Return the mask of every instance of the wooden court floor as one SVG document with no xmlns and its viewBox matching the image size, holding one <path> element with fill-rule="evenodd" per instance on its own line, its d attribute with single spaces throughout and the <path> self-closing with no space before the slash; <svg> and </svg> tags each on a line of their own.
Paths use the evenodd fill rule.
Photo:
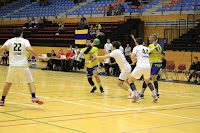
<svg viewBox="0 0 200 133">
<path fill-rule="evenodd" d="M 14 84 L 11 89 L 6 101 L 6 106 L 0 108 L 0 133 L 129 133 L 133 132 L 140 133 L 200 133 L 200 85 L 193 85 L 168 82 L 159 82 L 160 92 L 160 98 L 157 103 L 153 103 L 149 88 L 145 93 L 145 99 L 141 99 L 136 103 L 131 103 L 131 99 L 127 99 L 128 93 L 116 86 L 117 77 L 112 77 L 100 76 L 105 91 L 102 95 L 98 89 L 93 95 L 88 92 L 92 89 L 87 82 L 86 74 L 71 73 L 63 72 L 45 71 L 34 69 L 30 69 L 34 78 L 37 89 L 37 96 L 45 102 L 42 106 L 31 103 L 31 99 L 28 88 L 26 84 Z M 5 82 L 8 67 L 0 66 L 0 96 Z M 136 85 L 140 91 L 141 90 L 142 82 L 137 80 Z"/>
</svg>

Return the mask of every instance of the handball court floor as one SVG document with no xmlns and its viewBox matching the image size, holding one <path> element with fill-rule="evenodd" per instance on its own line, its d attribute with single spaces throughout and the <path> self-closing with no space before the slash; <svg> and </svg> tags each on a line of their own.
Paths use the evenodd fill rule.
<svg viewBox="0 0 200 133">
<path fill-rule="evenodd" d="M 26 84 L 13 84 L 13 85 L 6 99 L 6 106 L 0 108 L 0 133 L 21 133 L 25 132 L 32 133 L 127 133 L 131 132 L 142 133 L 199 133 L 200 127 L 200 86 L 198 85 L 185 84 L 168 82 L 159 82 L 160 91 L 160 98 L 157 103 L 153 103 L 150 90 L 148 88 L 145 93 L 145 99 L 141 99 L 136 103 L 131 103 L 132 100 L 127 99 L 128 93 L 117 87 L 116 83 L 118 79 L 118 77 L 100 76 L 105 91 L 102 95 L 98 89 L 94 94 L 89 93 L 91 89 L 89 85 L 85 74 L 61 72 L 49 71 L 44 71 L 35 69 L 31 69 L 32 74 L 36 85 L 37 91 L 36 95 L 45 103 L 41 106 L 36 104 L 31 103 L 31 99 L 28 87 Z M 0 97 L 2 93 L 2 89 L 5 83 L 8 67 L 4 66 L 0 66 Z M 139 91 L 141 91 L 142 81 L 135 81 Z"/>
</svg>

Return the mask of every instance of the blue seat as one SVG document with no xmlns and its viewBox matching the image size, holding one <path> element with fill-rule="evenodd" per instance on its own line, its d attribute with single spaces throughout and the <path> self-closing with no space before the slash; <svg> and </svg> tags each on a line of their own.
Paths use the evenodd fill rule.
<svg viewBox="0 0 200 133">
<path fill-rule="evenodd" d="M 195 6 L 194 9 L 194 10 L 198 10 L 199 8 L 199 6 Z"/>
<path fill-rule="evenodd" d="M 152 8 L 154 6 L 150 5 L 149 4 L 148 8 Z"/>
<path fill-rule="evenodd" d="M 192 10 L 192 7 L 190 5 L 189 8 L 188 6 L 186 10 Z"/>
<path fill-rule="evenodd" d="M 151 0 L 150 5 L 153 5 L 155 3 L 152 1 Z"/>
<path fill-rule="evenodd" d="M 167 10 L 169 11 L 173 11 L 173 7 L 171 7 Z"/>
<path fill-rule="evenodd" d="M 176 7 L 180 7 L 181 6 L 180 3 L 179 3 L 174 6 Z"/>
<path fill-rule="evenodd" d="M 163 8 L 163 11 L 167 11 L 168 10 L 165 6 L 165 8 Z"/>
<path fill-rule="evenodd" d="M 188 6 L 193 6 L 193 3 L 188 3 L 187 7 Z"/>
<path fill-rule="evenodd" d="M 181 10 L 184 10 L 182 11 L 186 10 L 186 7 L 181 7 Z"/>
<path fill-rule="evenodd" d="M 184 1 L 184 3 L 188 1 L 186 0 L 182 0 L 183 3 Z"/>
<path fill-rule="evenodd" d="M 175 7 L 173 11 L 177 11 L 181 9 L 178 7 L 176 7 L 176 9 Z"/>
<path fill-rule="evenodd" d="M 199 2 L 196 2 L 195 5 L 196 6 L 200 5 Z"/>
<path fill-rule="evenodd" d="M 186 3 L 182 3 L 183 8 L 185 5 L 186 7 Z"/>
<path fill-rule="evenodd" d="M 100 7 L 104 7 L 104 5 L 100 5 Z"/>
<path fill-rule="evenodd" d="M 193 0 L 188 0 L 188 2 L 193 2 Z"/>
<path fill-rule="evenodd" d="M 155 11 L 159 12 L 157 11 L 163 11 L 161 10 L 163 9 L 159 8 Z"/>
<path fill-rule="evenodd" d="M 143 7 L 144 9 L 149 7 L 146 6 L 148 5 L 144 5 Z"/>
<path fill-rule="evenodd" d="M 159 1 L 156 1 L 155 4 L 159 4 Z"/>
<path fill-rule="evenodd" d="M 195 0 L 193 1 L 198 2 L 200 0 Z"/>
<path fill-rule="evenodd" d="M 137 9 L 133 12 L 139 12 L 140 10 L 141 9 Z M 134 9 L 133 8 L 133 10 L 134 10 Z"/>
</svg>

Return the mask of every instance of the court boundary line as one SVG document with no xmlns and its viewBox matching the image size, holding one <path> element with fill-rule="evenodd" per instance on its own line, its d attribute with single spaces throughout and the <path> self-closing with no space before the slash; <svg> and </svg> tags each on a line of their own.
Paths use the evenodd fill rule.
<svg viewBox="0 0 200 133">
<path fill-rule="evenodd" d="M 156 112 L 150 111 L 145 111 L 140 109 L 144 109 L 155 108 L 161 107 L 165 107 L 172 106 L 182 105 L 191 104 L 200 103 L 200 101 L 198 102 L 183 103 L 177 104 L 164 105 L 160 106 L 147 107 L 141 108 L 136 108 L 134 109 L 128 108 L 125 110 L 115 110 L 107 108 L 95 106 L 85 104 L 73 102 L 71 101 L 61 100 L 47 97 L 41 96 L 39 96 L 45 99 L 53 100 L 67 103 L 71 103 L 73 104 L 85 106 L 89 107 L 102 109 L 107 110 L 113 111 L 113 112 L 128 111 L 139 111 L 151 113 L 157 114 Z M 187 119 L 200 120 L 200 119 L 191 118 L 189 117 L 185 117 L 174 115 L 167 114 L 161 113 L 157 113 L 158 114 L 163 115 L 165 115 L 177 117 Z M 22 95 L 26 95 L 26 96 L 28 95 L 23 93 L 19 93 L 11 92 L 13 93 Z M 110 106 L 109 104 L 104 104 L 102 105 L 106 105 Z M 98 102 L 93 102 L 96 103 Z M 122 106 L 117 106 L 120 107 Z M 101 104 L 100 102 L 99 104 Z M 126 108 L 125 106 L 124 108 Z"/>
</svg>

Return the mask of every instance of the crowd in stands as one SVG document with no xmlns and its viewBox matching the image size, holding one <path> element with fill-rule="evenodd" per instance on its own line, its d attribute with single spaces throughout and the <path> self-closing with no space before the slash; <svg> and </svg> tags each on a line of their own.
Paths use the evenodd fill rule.
<svg viewBox="0 0 200 133">
<path fill-rule="evenodd" d="M 122 4 L 121 6 L 121 2 L 118 6 L 116 3 L 114 7 L 111 3 L 109 6 L 109 8 L 107 12 L 107 16 L 110 16 L 121 15 L 125 12 L 125 8 Z"/>
<path fill-rule="evenodd" d="M 24 24 L 24 27 L 22 28 L 37 28 L 35 27 L 39 28 L 41 25 L 45 25 L 47 21 L 47 19 L 45 17 L 45 15 L 42 19 L 42 17 L 38 17 L 40 18 L 37 20 L 33 17 L 29 19 L 28 17 L 28 22 Z"/>
</svg>

